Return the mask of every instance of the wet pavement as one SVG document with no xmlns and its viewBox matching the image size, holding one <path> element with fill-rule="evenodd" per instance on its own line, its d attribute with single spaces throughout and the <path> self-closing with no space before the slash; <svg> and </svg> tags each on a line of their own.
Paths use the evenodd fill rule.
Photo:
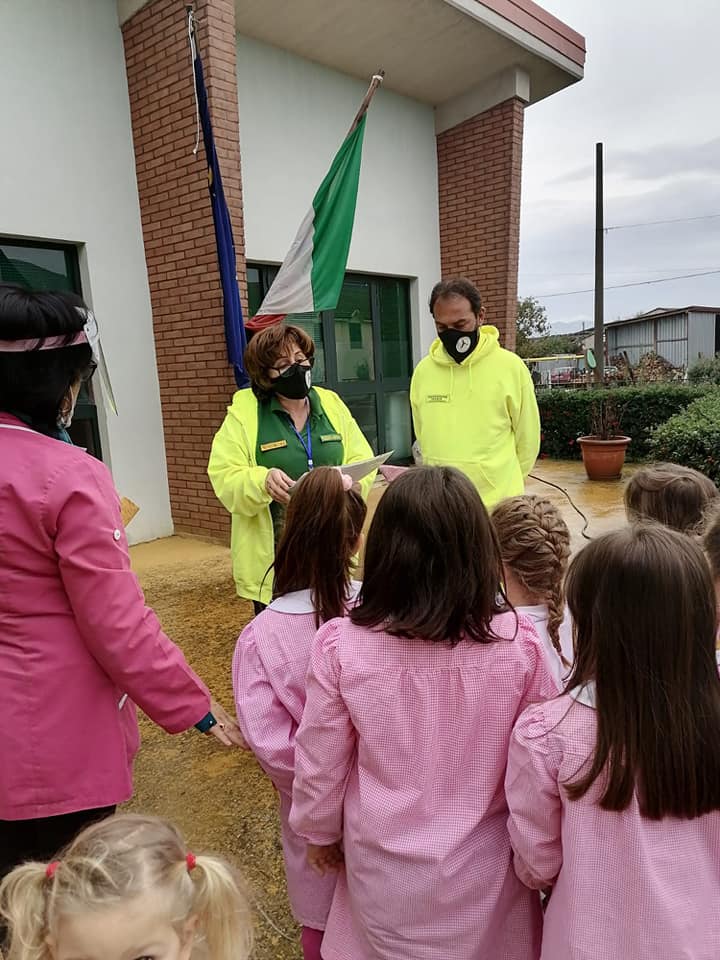
<svg viewBox="0 0 720 960">
<path fill-rule="evenodd" d="M 581 532 L 586 523 L 572 507 L 566 495 L 541 481 L 548 481 L 564 489 L 575 504 L 588 518 L 587 534 L 592 538 L 624 525 L 626 521 L 623 503 L 623 492 L 625 483 L 635 468 L 626 466 L 621 480 L 605 481 L 591 481 L 587 479 L 582 462 L 566 461 L 538 460 L 527 485 L 526 492 L 547 498 L 559 507 L 572 535 L 573 549 L 578 551 L 585 542 Z"/>
<path fill-rule="evenodd" d="M 623 486 L 635 467 L 624 467 L 623 479 L 602 482 L 588 480 L 582 461 L 566 461 L 538 460 L 526 487 L 526 492 L 549 499 L 559 507 L 572 535 L 573 551 L 579 550 L 586 541 L 581 534 L 586 522 L 572 507 L 569 498 L 588 519 L 587 532 L 591 538 L 623 525 L 625 521 L 623 502 Z M 378 481 L 371 491 L 368 502 L 370 518 L 387 484 L 383 481 Z M 554 484 L 566 491 L 567 495 L 547 483 Z"/>
</svg>

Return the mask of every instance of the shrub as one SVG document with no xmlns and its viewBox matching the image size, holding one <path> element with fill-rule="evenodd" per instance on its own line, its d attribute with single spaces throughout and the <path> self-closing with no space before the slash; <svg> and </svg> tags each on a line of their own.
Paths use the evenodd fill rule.
<svg viewBox="0 0 720 960">
<path fill-rule="evenodd" d="M 633 438 L 628 450 L 628 460 L 641 460 L 648 457 L 651 431 L 712 389 L 707 386 L 664 384 L 637 387 L 622 387 L 609 389 L 569 390 L 560 389 L 540 391 L 537 396 L 542 426 L 541 456 L 562 459 L 579 459 L 582 455 L 576 438 L 591 432 L 593 411 L 601 399 L 613 397 L 620 415 L 620 432 Z"/>
<path fill-rule="evenodd" d="M 675 462 L 698 470 L 710 477 L 716 484 L 720 485 L 720 390 L 716 389 L 690 404 L 687 408 L 656 428 L 652 435 L 649 450 L 651 457 L 656 460 Z"/>
<path fill-rule="evenodd" d="M 702 358 L 695 362 L 688 370 L 688 381 L 694 384 L 711 383 L 709 384 L 720 385 L 720 354 L 710 358 Z"/>
</svg>

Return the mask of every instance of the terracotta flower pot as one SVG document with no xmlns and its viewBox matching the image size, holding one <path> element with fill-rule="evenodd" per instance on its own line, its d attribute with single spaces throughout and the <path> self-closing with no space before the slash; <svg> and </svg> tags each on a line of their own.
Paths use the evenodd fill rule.
<svg viewBox="0 0 720 960">
<path fill-rule="evenodd" d="M 578 438 L 587 475 L 590 480 L 604 480 L 617 479 L 621 477 L 627 447 L 632 438 L 625 436 L 618 436 L 606 440 L 590 436 Z"/>
</svg>

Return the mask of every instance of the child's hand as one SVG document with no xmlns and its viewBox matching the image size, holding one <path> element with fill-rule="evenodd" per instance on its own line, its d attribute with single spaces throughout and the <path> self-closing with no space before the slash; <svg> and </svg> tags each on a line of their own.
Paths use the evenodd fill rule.
<svg viewBox="0 0 720 960">
<path fill-rule="evenodd" d="M 340 841 L 329 845 L 316 845 L 308 843 L 306 849 L 306 855 L 307 861 L 311 868 L 320 875 L 324 875 L 328 870 L 337 871 L 344 862 L 344 855 Z"/>
</svg>

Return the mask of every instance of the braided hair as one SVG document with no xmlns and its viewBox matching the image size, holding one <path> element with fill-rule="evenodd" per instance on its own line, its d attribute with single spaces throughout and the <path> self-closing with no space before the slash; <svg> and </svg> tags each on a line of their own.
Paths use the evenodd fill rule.
<svg viewBox="0 0 720 960">
<path fill-rule="evenodd" d="M 557 507 L 550 501 L 534 495 L 511 497 L 497 505 L 492 514 L 492 521 L 500 546 L 502 562 L 528 591 L 542 600 L 548 608 L 548 635 L 563 664 L 570 665 L 562 654 L 559 631 L 564 618 L 565 606 L 564 581 L 570 555 L 570 533 Z"/>
</svg>

